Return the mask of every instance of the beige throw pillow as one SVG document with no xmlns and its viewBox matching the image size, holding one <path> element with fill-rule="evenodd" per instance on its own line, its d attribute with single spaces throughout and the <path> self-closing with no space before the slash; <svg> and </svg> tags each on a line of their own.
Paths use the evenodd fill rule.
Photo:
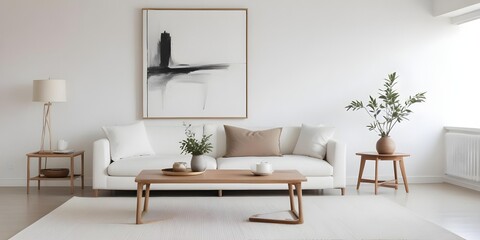
<svg viewBox="0 0 480 240">
<path fill-rule="evenodd" d="M 224 157 L 231 157 L 254 156 L 281 156 L 280 147 L 280 137 L 282 129 L 278 128 L 260 131 L 252 131 L 232 126 L 224 125 L 226 136 L 226 153 Z"/>
</svg>

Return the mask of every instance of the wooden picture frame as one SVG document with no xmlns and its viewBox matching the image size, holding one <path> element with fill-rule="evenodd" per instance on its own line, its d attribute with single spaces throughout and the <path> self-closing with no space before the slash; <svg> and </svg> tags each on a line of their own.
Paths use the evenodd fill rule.
<svg viewBox="0 0 480 240">
<path fill-rule="evenodd" d="M 246 8 L 216 8 L 212 9 L 190 8 L 143 8 L 143 17 L 143 119 L 173 119 L 248 118 L 248 88 L 247 33 L 248 14 Z"/>
</svg>

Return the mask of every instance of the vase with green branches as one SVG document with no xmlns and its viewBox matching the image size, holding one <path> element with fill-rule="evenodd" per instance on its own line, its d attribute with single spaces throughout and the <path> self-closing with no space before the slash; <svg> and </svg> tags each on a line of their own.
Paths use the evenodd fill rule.
<svg viewBox="0 0 480 240">
<path fill-rule="evenodd" d="M 213 147 L 209 140 L 212 135 L 202 135 L 202 139 L 197 139 L 195 133 L 191 129 L 191 124 L 184 123 L 186 139 L 179 142 L 182 155 L 183 154 L 191 154 L 192 156 L 191 163 L 191 167 L 192 171 L 196 172 L 200 172 L 205 171 L 206 167 L 207 167 L 207 163 L 203 155 L 207 153 L 211 152 Z"/>
<path fill-rule="evenodd" d="M 357 100 L 353 100 L 350 104 L 345 107 L 348 112 L 350 110 L 355 111 L 363 109 L 374 120 L 366 127 L 371 131 L 375 131 L 381 137 L 377 143 L 377 152 L 381 154 L 389 154 L 393 153 L 395 149 L 395 145 L 393 141 L 390 137 L 390 133 L 397 124 L 403 121 L 408 120 L 408 116 L 413 113 L 410 108 L 413 104 L 424 102 L 426 99 L 426 92 L 422 92 L 408 97 L 404 102 L 401 101 L 399 94 L 395 88 L 394 88 L 397 83 L 398 76 L 395 72 L 388 75 L 388 78 L 384 79 L 385 80 L 383 89 L 379 89 L 378 98 L 371 97 L 370 95 L 367 103 Z"/>
</svg>

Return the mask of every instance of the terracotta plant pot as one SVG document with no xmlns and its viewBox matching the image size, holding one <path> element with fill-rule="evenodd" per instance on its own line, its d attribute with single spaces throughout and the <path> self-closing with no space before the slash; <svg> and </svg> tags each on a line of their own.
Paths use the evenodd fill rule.
<svg viewBox="0 0 480 240">
<path fill-rule="evenodd" d="M 395 147 L 396 149 L 395 143 L 392 138 L 388 136 L 384 136 L 379 139 L 376 144 L 376 149 L 379 154 L 393 154 L 395 151 Z"/>
</svg>

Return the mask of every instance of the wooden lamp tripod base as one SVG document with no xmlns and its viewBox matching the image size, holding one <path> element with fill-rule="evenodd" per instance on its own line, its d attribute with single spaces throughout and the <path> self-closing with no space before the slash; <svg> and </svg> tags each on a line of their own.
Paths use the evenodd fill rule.
<svg viewBox="0 0 480 240">
<path fill-rule="evenodd" d="M 48 102 L 44 104 L 43 113 L 43 124 L 41 142 L 41 147 L 39 153 L 50 153 L 52 152 L 51 135 L 51 129 L 50 112 L 50 108 L 52 104 L 51 102 Z M 48 150 L 45 150 L 45 139 L 47 134 L 48 134 L 48 138 L 49 148 Z"/>
</svg>

